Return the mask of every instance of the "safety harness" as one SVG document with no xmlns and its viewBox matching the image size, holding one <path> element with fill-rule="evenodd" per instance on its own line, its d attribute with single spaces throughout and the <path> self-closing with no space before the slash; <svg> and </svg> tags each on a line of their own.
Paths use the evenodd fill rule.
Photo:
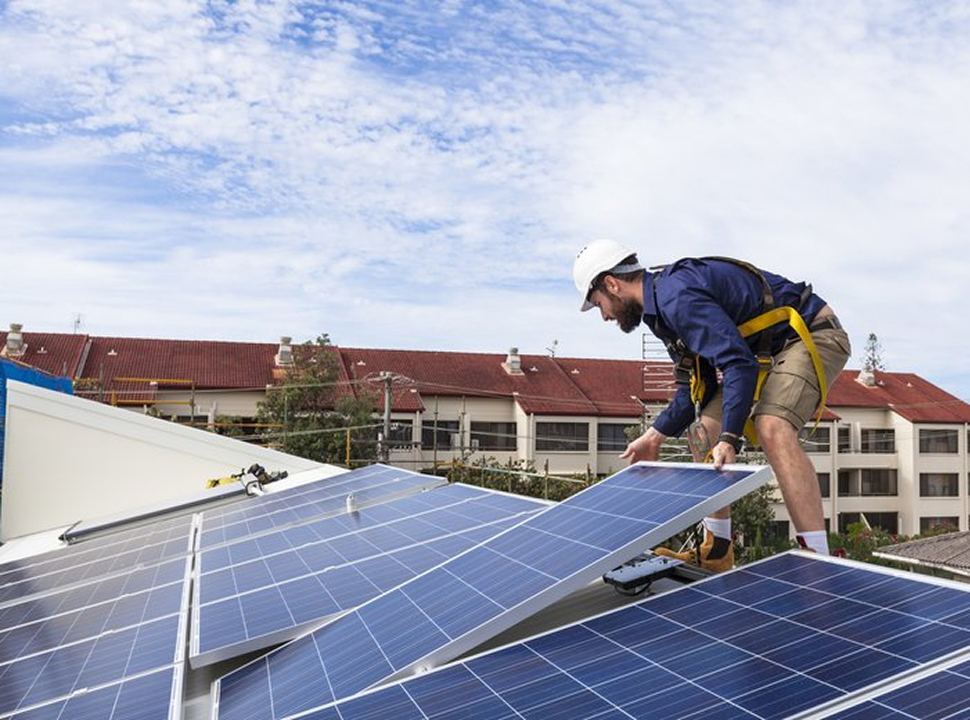
<svg viewBox="0 0 970 720">
<path fill-rule="evenodd" d="M 827 397 L 827 384 L 823 366 L 811 334 L 797 308 L 790 306 L 776 307 L 770 285 L 762 272 L 755 266 L 745 261 L 719 256 L 707 256 L 699 259 L 707 261 L 719 261 L 731 263 L 752 273 L 760 280 L 762 288 L 762 313 L 738 325 L 737 330 L 744 339 L 760 334 L 755 352 L 759 368 L 753 399 L 753 404 L 759 400 L 765 382 L 773 364 L 771 328 L 786 322 L 796 333 L 808 349 L 819 384 L 820 400 L 810 437 L 818 426 L 825 408 Z M 689 430 L 689 440 L 699 447 L 706 446 L 709 452 L 711 444 L 700 422 L 702 404 L 707 393 L 707 384 L 703 377 L 700 356 L 688 351 L 680 339 L 667 343 L 668 351 L 675 363 L 675 376 L 679 382 L 689 382 L 690 397 L 695 409 L 695 421 Z M 743 434 L 752 445 L 759 445 L 753 420 L 750 416 L 746 421 Z M 802 297 L 802 303 L 811 293 L 811 286 L 807 285 Z"/>
</svg>

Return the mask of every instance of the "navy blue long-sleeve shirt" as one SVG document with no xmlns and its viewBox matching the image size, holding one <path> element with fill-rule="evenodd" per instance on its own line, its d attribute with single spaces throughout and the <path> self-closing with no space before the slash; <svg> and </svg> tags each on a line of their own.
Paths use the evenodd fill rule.
<svg viewBox="0 0 970 720">
<path fill-rule="evenodd" d="M 645 272 L 643 283 L 644 323 L 664 342 L 681 339 L 689 352 L 702 358 L 710 366 L 704 374 L 710 397 L 717 383 L 714 367 L 722 373 L 723 401 L 722 430 L 740 435 L 751 410 L 758 372 L 758 363 L 755 353 L 759 340 L 754 336 L 746 340 L 737 332 L 738 325 L 764 312 L 762 282 L 754 273 L 732 262 L 689 258 L 680 260 L 656 273 Z M 762 271 L 772 291 L 775 307 L 789 306 L 800 307 L 800 314 L 809 326 L 826 302 L 813 293 L 802 303 L 805 282 L 793 282 L 779 275 Z M 695 418 L 688 386 L 681 386 L 668 406 L 655 421 L 654 427 L 666 436 L 679 436 Z M 788 325 L 779 325 L 772 329 L 772 354 L 776 354 L 795 333 Z"/>
</svg>

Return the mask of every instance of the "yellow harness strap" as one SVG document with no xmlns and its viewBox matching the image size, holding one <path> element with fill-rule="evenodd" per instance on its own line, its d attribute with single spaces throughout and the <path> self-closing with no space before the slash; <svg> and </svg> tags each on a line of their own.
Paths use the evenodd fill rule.
<svg viewBox="0 0 970 720">
<path fill-rule="evenodd" d="M 827 384 L 824 370 L 810 331 L 800 314 L 792 307 L 786 306 L 773 309 L 741 324 L 737 328 L 741 336 L 745 338 L 785 321 L 791 326 L 808 349 L 819 384 L 820 400 L 812 432 L 817 428 L 825 408 L 827 397 Z M 760 368 L 753 400 L 758 401 L 768 373 L 772 366 L 770 358 L 758 357 Z M 754 444 L 758 444 L 753 422 L 750 418 L 746 422 L 744 433 L 748 440 Z"/>
<path fill-rule="evenodd" d="M 812 432 L 817 428 L 825 408 L 827 397 L 827 384 L 823 366 L 809 329 L 796 309 L 788 305 L 770 310 L 743 323 L 736 328 L 744 339 L 785 321 L 792 327 L 808 349 L 819 384 L 820 400 Z M 706 392 L 706 384 L 700 375 L 699 358 L 695 356 L 695 366 L 690 379 L 690 396 L 695 405 L 696 415 L 700 418 L 700 404 Z M 767 376 L 772 367 L 772 358 L 758 356 L 759 372 L 753 398 L 756 403 L 759 399 Z M 752 418 L 747 419 L 743 432 L 746 438 L 752 445 L 758 445 L 758 439 Z"/>
</svg>

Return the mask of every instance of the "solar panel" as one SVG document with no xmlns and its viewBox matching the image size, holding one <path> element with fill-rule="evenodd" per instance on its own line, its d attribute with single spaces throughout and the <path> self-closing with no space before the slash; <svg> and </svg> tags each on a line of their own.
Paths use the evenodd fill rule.
<svg viewBox="0 0 970 720">
<path fill-rule="evenodd" d="M 308 625 L 354 607 L 455 556 L 503 530 L 546 505 L 535 500 L 462 485 L 451 485 L 350 513 L 201 553 L 193 603 L 192 667 L 197 667 L 293 638 Z"/>
<path fill-rule="evenodd" d="M 183 662 L 187 628 L 189 592 L 187 585 L 192 558 L 185 558 L 182 563 L 182 582 L 159 586 L 145 593 L 118 596 L 114 602 L 104 602 L 43 620 L 19 624 L 2 635 L 0 661 L 0 716 L 51 704 L 85 704 L 79 698 L 91 689 L 119 683 L 133 685 L 136 677 L 166 668 L 174 668 Z M 179 694 L 169 693 L 169 704 L 180 696 L 180 677 L 178 673 Z M 39 718 L 52 709 L 36 708 Z"/>
<path fill-rule="evenodd" d="M 329 514 L 344 512 L 346 496 L 353 493 L 357 507 L 401 497 L 446 484 L 445 478 L 425 475 L 398 468 L 378 464 L 334 476 L 329 476 L 317 482 L 251 499 L 241 506 L 233 505 L 204 512 L 200 544 L 200 548 L 208 548 L 244 537 L 279 530 L 286 526 L 308 522 Z"/>
<path fill-rule="evenodd" d="M 93 561 L 152 545 L 164 543 L 174 538 L 184 537 L 192 527 L 192 517 L 187 517 L 154 523 L 149 527 L 142 527 L 116 532 L 87 540 L 81 544 L 69 545 L 25 558 L 0 564 L 0 584 L 4 584 L 27 569 L 35 575 L 58 570 L 69 566 Z"/>
<path fill-rule="evenodd" d="M 393 717 L 397 720 L 435 717 L 486 718 L 741 717 L 755 718 L 812 717 L 863 698 L 889 681 L 924 672 L 942 662 L 952 663 L 970 656 L 970 589 L 853 563 L 793 552 L 740 568 L 678 590 L 343 701 L 312 715 L 317 720 Z M 943 674 L 918 681 L 932 686 L 935 695 L 920 694 L 914 687 L 892 690 L 838 718 L 931 717 L 934 709 L 966 709 L 970 664 L 965 662 Z M 278 720 L 290 717 L 289 711 L 273 716 Z"/>
<path fill-rule="evenodd" d="M 157 530 L 141 529 L 141 535 L 129 535 L 119 542 L 107 542 L 107 538 L 99 539 L 92 547 L 86 543 L 61 549 L 37 558 L 30 558 L 5 565 L 0 580 L 0 607 L 32 596 L 64 589 L 75 584 L 87 583 L 115 574 L 123 574 L 136 567 L 163 563 L 188 556 L 193 551 L 194 533 L 191 517 Z"/>
<path fill-rule="evenodd" d="M 162 720 L 181 717 L 181 668 L 174 666 L 74 694 L 70 697 L 39 705 L 9 716 L 13 720 Z"/>
<path fill-rule="evenodd" d="M 89 520 L 80 521 L 63 533 L 62 539 L 71 544 L 114 533 L 118 528 L 127 527 L 139 522 L 151 523 L 154 528 L 156 523 L 168 520 L 190 520 L 189 516 L 194 513 L 203 511 L 207 506 L 235 504 L 247 498 L 245 486 L 240 481 L 207 489 L 133 510 Z"/>
<path fill-rule="evenodd" d="M 324 627 L 222 678 L 215 689 L 220 719 L 246 718 L 254 706 L 277 718 L 332 702 L 383 682 L 446 662 L 584 585 L 649 546 L 663 540 L 715 510 L 750 492 L 772 477 L 769 468 L 737 466 L 720 472 L 707 465 L 644 463 L 630 467 L 348 613 Z"/>
<path fill-rule="evenodd" d="M 876 694 L 871 698 L 851 707 L 825 716 L 839 720 L 871 720 L 877 718 L 964 718 L 970 716 L 970 662 L 963 662 L 949 669 L 939 671 L 886 691 Z"/>
</svg>

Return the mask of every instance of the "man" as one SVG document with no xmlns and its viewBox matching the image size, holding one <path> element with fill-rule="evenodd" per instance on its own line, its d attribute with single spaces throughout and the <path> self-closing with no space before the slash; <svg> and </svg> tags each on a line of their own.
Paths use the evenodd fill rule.
<svg viewBox="0 0 970 720">
<path fill-rule="evenodd" d="M 622 331 L 630 333 L 643 321 L 666 345 L 676 365 L 691 375 L 693 389 L 682 383 L 668 406 L 645 433 L 630 443 L 621 457 L 630 461 L 656 460 L 663 440 L 689 429 L 688 438 L 696 460 L 708 457 L 717 469 L 735 461 L 750 414 L 753 428 L 773 470 L 795 528 L 799 544 L 818 553 L 829 554 L 820 492 L 814 468 L 799 441 L 799 431 L 811 422 L 822 401 L 819 376 L 830 386 L 851 354 L 850 342 L 831 308 L 806 285 L 728 258 L 687 258 L 651 273 L 640 265 L 634 252 L 612 240 L 594 240 L 580 251 L 573 267 L 574 280 L 583 300 L 582 311 L 598 308 L 604 321 L 616 321 Z M 718 572 L 734 566 L 729 507 L 704 519 L 705 537 L 699 551 L 679 556 Z M 749 321 L 773 309 L 789 319 L 752 334 Z"/>
</svg>

